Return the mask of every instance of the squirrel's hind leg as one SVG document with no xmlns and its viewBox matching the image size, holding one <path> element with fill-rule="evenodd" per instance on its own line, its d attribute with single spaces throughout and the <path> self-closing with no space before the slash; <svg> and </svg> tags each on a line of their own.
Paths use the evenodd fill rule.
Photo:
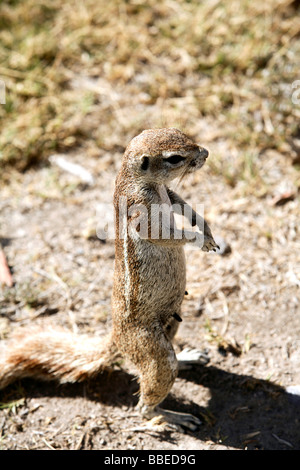
<svg viewBox="0 0 300 470">
<path fill-rule="evenodd" d="M 134 328 L 133 330 L 128 326 L 116 335 L 119 340 L 117 344 L 124 357 L 125 355 L 139 369 L 140 395 L 138 409 L 143 417 L 151 420 L 143 429 L 156 428 L 158 419 L 161 425 L 170 426 L 179 430 L 183 428 L 187 428 L 193 431 L 201 424 L 199 419 L 189 414 L 162 410 L 158 407 L 168 394 L 177 376 L 178 366 L 176 355 L 171 342 L 160 325 L 152 325 L 145 327 Z M 132 336 L 134 336 L 135 342 L 131 341 Z"/>
</svg>

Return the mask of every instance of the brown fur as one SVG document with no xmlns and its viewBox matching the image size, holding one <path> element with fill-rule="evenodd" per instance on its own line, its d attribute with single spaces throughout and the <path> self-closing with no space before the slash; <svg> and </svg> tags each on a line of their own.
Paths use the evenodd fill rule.
<svg viewBox="0 0 300 470">
<path fill-rule="evenodd" d="M 115 267 L 112 303 L 113 331 L 105 339 L 91 338 L 54 329 L 43 330 L 32 328 L 20 332 L 8 344 L 5 353 L 0 360 L 0 387 L 4 387 L 13 380 L 27 376 L 46 379 L 56 378 L 62 382 L 83 380 L 94 375 L 105 368 L 110 367 L 120 354 L 131 361 L 139 369 L 140 391 L 139 408 L 144 416 L 152 416 L 154 409 L 168 394 L 177 375 L 177 359 L 171 341 L 177 330 L 181 307 L 186 288 L 184 244 L 189 242 L 182 232 L 182 239 L 176 239 L 175 232 L 171 231 L 169 239 L 162 239 L 162 226 L 159 227 L 159 237 L 152 240 L 150 232 L 150 216 L 148 220 L 148 237 L 137 236 L 129 227 L 125 230 L 121 223 L 130 223 L 139 215 L 137 211 L 120 221 L 120 197 L 127 201 L 128 211 L 139 203 L 145 205 L 149 215 L 151 210 L 151 204 L 161 204 L 163 196 L 170 203 L 186 204 L 181 198 L 167 188 L 168 182 L 184 173 L 194 171 L 204 164 L 207 152 L 196 144 L 184 134 L 176 129 L 158 129 L 145 131 L 131 141 L 124 154 L 122 166 L 116 181 L 114 200 L 116 216 Z M 168 155 L 178 154 L 185 158 L 183 165 L 174 168 L 165 162 Z M 206 251 L 215 247 L 209 228 L 206 223 L 204 247 Z M 192 212 L 192 223 L 197 215 Z"/>
</svg>

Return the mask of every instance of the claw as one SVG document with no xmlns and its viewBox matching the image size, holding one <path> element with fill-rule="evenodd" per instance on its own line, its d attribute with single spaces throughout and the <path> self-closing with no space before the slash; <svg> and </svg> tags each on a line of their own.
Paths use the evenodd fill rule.
<svg viewBox="0 0 300 470">
<path fill-rule="evenodd" d="M 194 432 L 202 423 L 198 418 L 190 414 L 184 413 L 175 412 L 167 410 L 164 410 L 158 407 L 150 410 L 147 406 L 140 409 L 144 418 L 151 419 L 146 423 L 145 429 L 151 429 L 160 430 L 171 429 L 183 432 L 185 428 Z"/>
<path fill-rule="evenodd" d="M 191 431 L 196 431 L 197 429 L 202 423 L 197 417 L 190 414 L 184 413 L 180 413 L 166 410 L 162 410 L 157 407 L 157 411 L 160 412 L 163 417 L 170 426 L 174 426 L 178 431 L 184 431 L 184 429 L 188 429 Z"/>
<path fill-rule="evenodd" d="M 212 237 L 212 236 L 207 235 L 204 239 L 204 243 L 202 249 L 202 251 L 208 252 L 211 251 L 216 251 L 217 248 L 219 248 L 215 241 Z"/>
</svg>

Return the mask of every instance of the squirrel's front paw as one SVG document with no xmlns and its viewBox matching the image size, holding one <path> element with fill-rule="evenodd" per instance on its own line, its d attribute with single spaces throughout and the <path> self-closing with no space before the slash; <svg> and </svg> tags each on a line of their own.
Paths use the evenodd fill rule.
<svg viewBox="0 0 300 470">
<path fill-rule="evenodd" d="M 204 251 L 206 252 L 211 251 L 215 251 L 220 248 L 219 247 L 216 243 L 211 234 L 204 234 L 204 235 L 198 232 L 194 232 L 195 238 L 191 240 L 192 244 L 200 248 Z"/>
<path fill-rule="evenodd" d="M 202 247 L 202 251 L 208 252 L 211 251 L 217 251 L 215 250 L 220 248 L 219 247 L 211 235 L 204 235 L 203 245 Z"/>
</svg>

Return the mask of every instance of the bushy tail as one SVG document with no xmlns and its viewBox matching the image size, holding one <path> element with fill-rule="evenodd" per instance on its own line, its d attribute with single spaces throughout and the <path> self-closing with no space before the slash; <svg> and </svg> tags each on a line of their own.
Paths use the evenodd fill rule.
<svg viewBox="0 0 300 470">
<path fill-rule="evenodd" d="M 36 328 L 20 328 L 6 343 L 0 354 L 0 390 L 17 379 L 29 377 L 45 380 L 57 380 L 61 383 L 72 382 L 80 382 L 110 367 L 120 357 L 112 339 L 111 335 L 101 338 L 78 335 L 65 330 L 51 327 L 46 329 Z"/>
</svg>

